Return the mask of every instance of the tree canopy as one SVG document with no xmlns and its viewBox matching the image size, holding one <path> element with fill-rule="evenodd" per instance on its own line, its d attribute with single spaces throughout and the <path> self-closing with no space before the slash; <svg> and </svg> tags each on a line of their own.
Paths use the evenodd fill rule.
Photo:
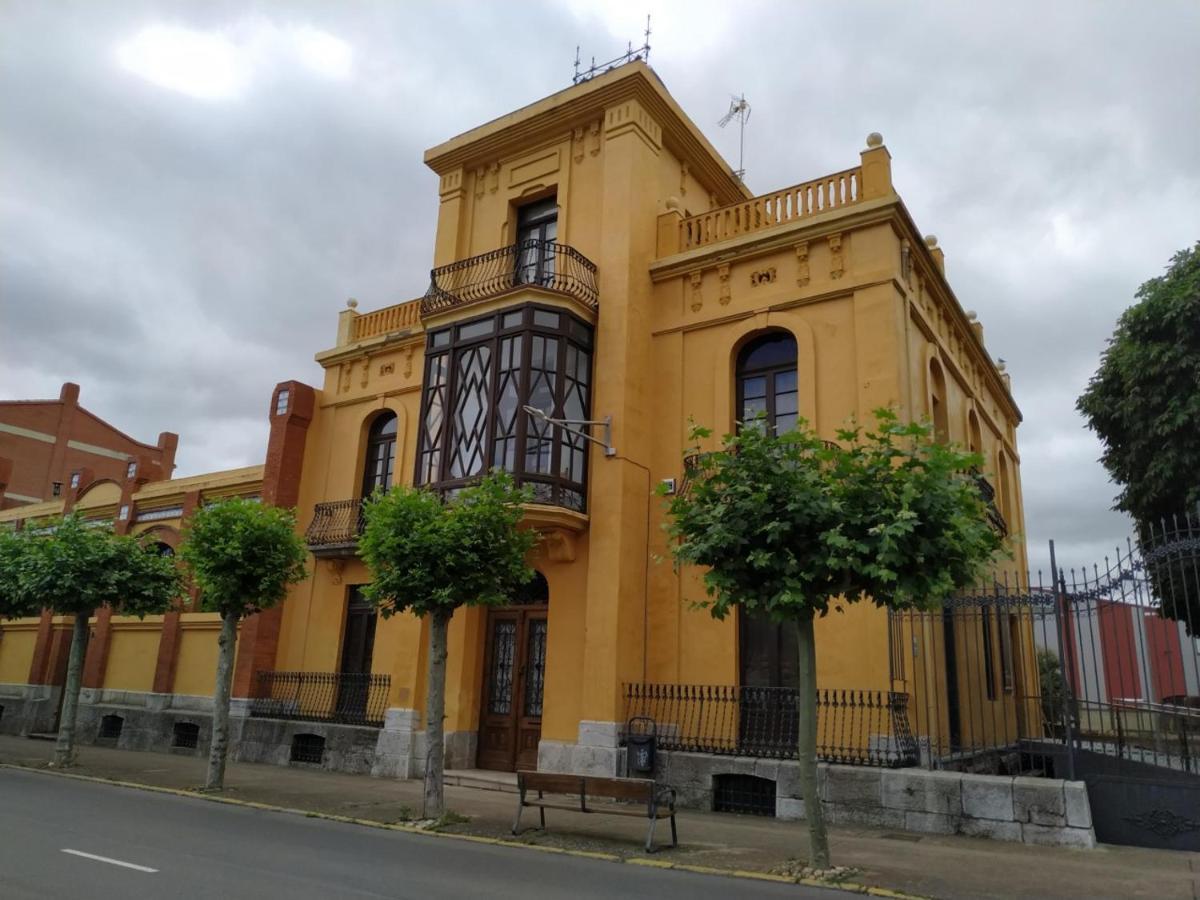
<svg viewBox="0 0 1200 900">
<path fill-rule="evenodd" d="M 373 581 L 363 591 L 385 617 L 405 609 L 419 616 L 439 612 L 448 614 L 460 605 L 505 605 L 517 589 L 534 575 L 524 559 L 539 539 L 535 531 L 518 528 L 524 513 L 520 504 L 531 501 L 530 493 L 517 489 L 508 473 L 496 472 L 445 500 L 438 494 L 427 490 L 398 487 L 370 499 L 365 506 L 366 526 L 359 542 L 359 554 L 372 571 Z"/>
<path fill-rule="evenodd" d="M 297 532 L 294 510 L 266 505 L 251 499 L 231 498 L 197 509 L 188 522 L 179 554 L 199 591 L 203 610 L 242 617 L 258 613 L 282 601 L 290 585 L 303 580 L 307 573 L 307 550 Z"/>
<path fill-rule="evenodd" d="M 24 566 L 27 538 L 24 533 L 3 527 L 0 531 L 0 619 L 36 615 L 38 611 L 37 605 L 28 594 L 22 582 L 21 574 Z"/>
<path fill-rule="evenodd" d="M 875 428 L 865 431 L 858 425 L 838 432 L 838 443 L 823 442 L 804 424 L 776 437 L 755 426 L 724 437 L 719 450 L 689 454 L 689 489 L 671 499 L 669 531 L 678 541 L 673 551 L 678 562 L 707 566 L 704 577 L 711 613 L 721 618 L 735 605 L 782 621 L 808 614 L 825 615 L 835 596 L 854 601 L 868 596 L 876 605 L 898 608 L 936 605 L 957 588 L 978 579 L 1004 543 L 988 521 L 986 504 L 970 472 L 983 459 L 932 439 L 930 425 L 901 422 L 890 410 L 877 410 Z M 698 441 L 712 436 L 706 429 L 696 429 L 692 437 Z"/>
<path fill-rule="evenodd" d="M 1115 507 L 1129 513 L 1142 528 L 1160 518 L 1193 510 L 1200 501 L 1200 259 L 1200 242 L 1174 256 L 1164 275 L 1145 281 L 1136 293 L 1137 302 L 1122 314 L 1096 371 L 1076 406 L 1103 443 L 1102 463 L 1120 488 Z"/>
<path fill-rule="evenodd" d="M 115 535 L 109 527 L 87 522 L 75 513 L 16 539 L 22 544 L 19 580 L 24 604 L 37 608 L 45 607 L 59 614 L 89 616 L 97 609 L 107 605 L 124 615 L 142 616 L 164 612 L 182 592 L 182 582 L 174 561 L 141 544 L 136 537 Z"/>
</svg>

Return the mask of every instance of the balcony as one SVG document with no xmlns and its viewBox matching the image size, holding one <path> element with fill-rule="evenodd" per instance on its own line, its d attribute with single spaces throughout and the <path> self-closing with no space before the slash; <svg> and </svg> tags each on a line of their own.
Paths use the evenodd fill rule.
<svg viewBox="0 0 1200 900">
<path fill-rule="evenodd" d="M 987 478 L 977 469 L 972 469 L 970 474 L 987 507 L 988 519 L 997 532 L 1003 537 L 1008 537 L 1008 526 L 997 505 L 995 488 Z"/>
<path fill-rule="evenodd" d="M 355 555 L 358 538 L 364 529 L 363 501 L 358 499 L 319 503 L 314 506 L 313 518 L 304 535 L 309 549 L 315 557 L 345 557 Z"/>
<path fill-rule="evenodd" d="M 421 316 L 430 316 L 463 306 L 487 300 L 526 285 L 570 296 L 590 311 L 598 308 L 596 265 L 573 248 L 553 241 L 528 240 L 432 269 L 430 287 L 421 302 Z"/>
</svg>

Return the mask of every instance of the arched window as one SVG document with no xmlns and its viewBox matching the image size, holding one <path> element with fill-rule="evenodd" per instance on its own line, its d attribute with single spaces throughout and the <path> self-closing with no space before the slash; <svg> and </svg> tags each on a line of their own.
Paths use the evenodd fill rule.
<svg viewBox="0 0 1200 900">
<path fill-rule="evenodd" d="M 395 413 L 389 411 L 378 416 L 371 426 L 368 438 L 364 468 L 362 496 L 367 498 L 377 490 L 388 491 L 392 485 L 397 428 L 397 418 Z"/>
<path fill-rule="evenodd" d="M 969 412 L 968 419 L 968 449 L 973 453 L 983 453 L 982 435 L 978 417 L 974 409 Z"/>
<path fill-rule="evenodd" d="M 940 442 L 945 443 L 949 441 L 946 383 L 944 374 L 940 364 L 936 359 L 929 362 L 929 374 L 930 414 L 933 422 L 935 439 Z"/>
<path fill-rule="evenodd" d="M 743 423 L 750 422 L 760 415 L 764 415 L 768 427 L 778 434 L 795 428 L 798 417 L 797 346 L 794 336 L 784 331 L 773 331 L 748 343 L 738 354 L 736 370 L 738 419 Z"/>
</svg>

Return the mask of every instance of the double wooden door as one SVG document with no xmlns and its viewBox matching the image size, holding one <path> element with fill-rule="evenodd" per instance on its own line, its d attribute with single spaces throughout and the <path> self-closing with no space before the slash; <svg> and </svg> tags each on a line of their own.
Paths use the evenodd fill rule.
<svg viewBox="0 0 1200 900">
<path fill-rule="evenodd" d="M 505 771 L 520 769 L 536 769 L 543 705 L 547 635 L 547 608 L 543 605 L 489 610 L 477 764 L 481 768 Z"/>
</svg>

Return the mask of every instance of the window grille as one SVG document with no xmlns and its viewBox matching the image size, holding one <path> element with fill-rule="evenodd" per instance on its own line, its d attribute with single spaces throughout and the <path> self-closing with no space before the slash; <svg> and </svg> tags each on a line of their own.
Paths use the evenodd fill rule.
<svg viewBox="0 0 1200 900">
<path fill-rule="evenodd" d="M 737 774 L 723 774 L 714 776 L 713 810 L 720 812 L 730 812 L 771 817 L 776 816 L 776 784 L 774 780 L 751 775 Z"/>
<path fill-rule="evenodd" d="M 172 746 L 176 748 L 197 749 L 199 742 L 199 725 L 191 722 L 175 722 L 173 729 L 173 739 Z"/>
<path fill-rule="evenodd" d="M 321 764 L 323 760 L 325 741 L 325 737 L 315 734 L 297 734 L 292 738 L 290 761 L 300 763 Z"/>
<path fill-rule="evenodd" d="M 117 740 L 121 736 L 124 721 L 123 717 L 114 714 L 104 715 L 101 720 L 98 738 L 102 740 Z"/>
</svg>

